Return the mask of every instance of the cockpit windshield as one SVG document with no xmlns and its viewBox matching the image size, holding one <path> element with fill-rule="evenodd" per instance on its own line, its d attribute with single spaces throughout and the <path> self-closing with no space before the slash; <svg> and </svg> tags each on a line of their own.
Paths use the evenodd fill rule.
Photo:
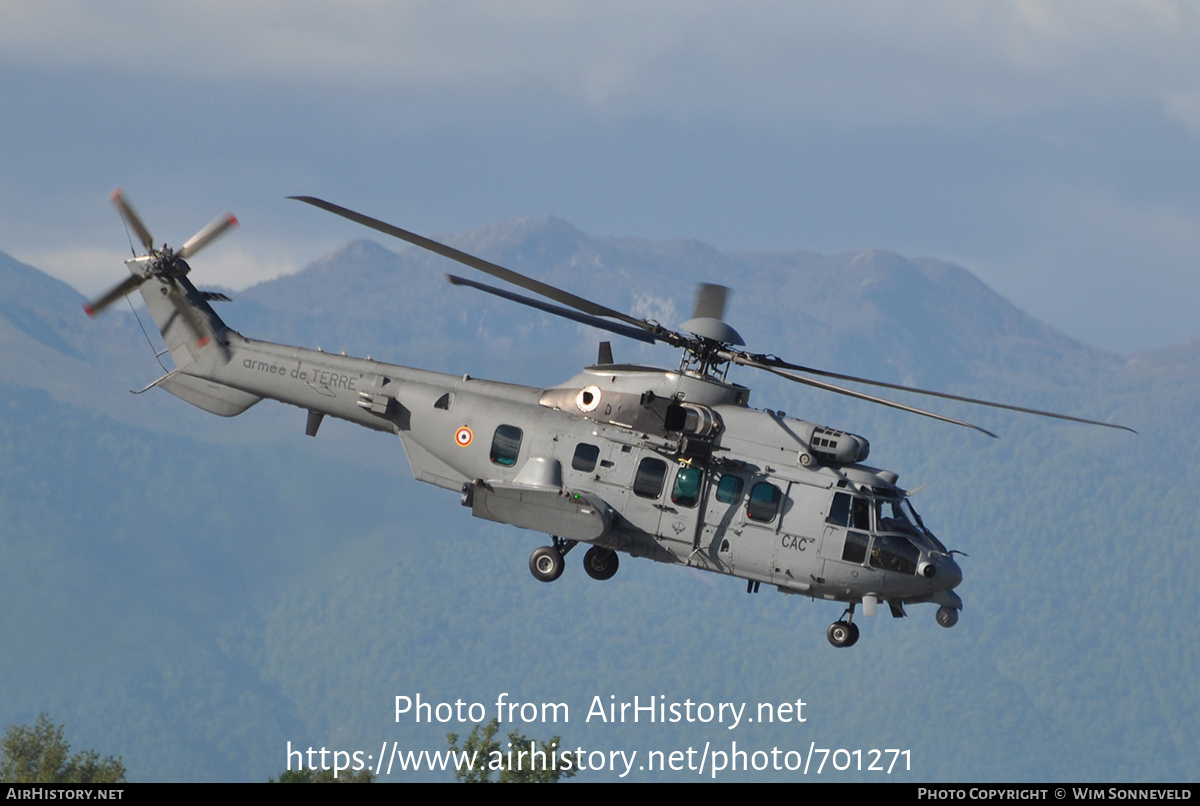
<svg viewBox="0 0 1200 806">
<path fill-rule="evenodd" d="M 945 547 L 925 526 L 907 497 L 889 498 L 877 496 L 875 500 L 876 510 L 876 523 L 879 532 L 892 532 L 906 535 L 928 551 L 948 552 Z"/>
</svg>

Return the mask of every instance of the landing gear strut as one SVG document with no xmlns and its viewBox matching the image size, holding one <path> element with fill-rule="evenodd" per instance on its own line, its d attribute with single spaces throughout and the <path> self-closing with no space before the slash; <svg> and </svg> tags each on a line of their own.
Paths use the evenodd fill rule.
<svg viewBox="0 0 1200 806">
<path fill-rule="evenodd" d="M 602 581 L 612 578 L 618 570 L 619 564 L 619 558 L 617 553 L 609 549 L 599 546 L 592 546 L 586 553 L 584 559 L 584 568 L 587 575 L 593 579 Z"/>
<path fill-rule="evenodd" d="M 531 554 L 529 561 L 530 572 L 536 579 L 542 582 L 552 582 L 556 580 L 562 575 L 565 565 L 564 556 L 576 545 L 576 541 L 570 540 L 564 540 L 556 536 L 552 536 L 553 545 L 540 547 Z"/>
<path fill-rule="evenodd" d="M 860 635 L 858 626 L 852 622 L 855 606 L 852 602 L 843 615 L 843 619 L 831 624 L 827 631 L 827 638 L 832 645 L 837 648 L 851 647 L 856 643 Z"/>
</svg>

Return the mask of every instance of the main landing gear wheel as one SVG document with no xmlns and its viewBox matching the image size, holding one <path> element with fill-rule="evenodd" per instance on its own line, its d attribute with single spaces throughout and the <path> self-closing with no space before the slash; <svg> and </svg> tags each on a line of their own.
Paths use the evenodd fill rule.
<svg viewBox="0 0 1200 806">
<path fill-rule="evenodd" d="M 941 606 L 938 610 L 935 617 L 938 624 L 945 628 L 950 628 L 956 625 L 959 619 L 959 612 L 957 609 L 945 606 Z"/>
<path fill-rule="evenodd" d="M 584 568 L 587 575 L 593 579 L 602 581 L 612 578 L 618 570 L 619 564 L 619 556 L 612 550 L 598 546 L 592 546 L 586 553 L 584 559 Z"/>
<path fill-rule="evenodd" d="M 857 641 L 859 637 L 859 628 L 851 622 L 841 621 L 832 623 L 827 631 L 827 637 L 829 641 L 834 647 L 841 648 L 853 646 Z"/>
<path fill-rule="evenodd" d="M 565 565 L 564 557 L 555 546 L 543 546 L 532 552 L 529 562 L 529 567 L 532 574 L 536 579 L 542 582 L 552 582 L 556 580 L 562 575 Z"/>
</svg>

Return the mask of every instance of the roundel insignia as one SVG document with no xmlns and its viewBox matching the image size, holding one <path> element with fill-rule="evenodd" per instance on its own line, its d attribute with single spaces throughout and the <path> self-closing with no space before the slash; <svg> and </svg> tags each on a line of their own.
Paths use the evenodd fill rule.
<svg viewBox="0 0 1200 806">
<path fill-rule="evenodd" d="M 470 445 L 473 439 L 473 432 L 469 427 L 463 426 L 457 430 L 455 437 L 456 443 L 461 447 L 465 447 Z"/>
</svg>

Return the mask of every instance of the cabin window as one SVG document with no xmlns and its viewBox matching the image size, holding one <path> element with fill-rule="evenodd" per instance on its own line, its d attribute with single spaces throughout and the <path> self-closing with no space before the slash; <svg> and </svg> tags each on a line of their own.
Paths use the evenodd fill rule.
<svg viewBox="0 0 1200 806">
<path fill-rule="evenodd" d="M 590 472 L 595 469 L 597 462 L 600 450 L 598 446 L 584 443 L 579 443 L 575 450 L 571 465 L 574 470 L 585 472 Z"/>
<path fill-rule="evenodd" d="M 636 495 L 643 498 L 656 499 L 660 496 L 667 468 L 666 463 L 662 460 L 654 458 L 645 458 L 639 464 L 634 481 L 633 488 Z"/>
<path fill-rule="evenodd" d="M 767 482 L 761 482 L 753 486 L 747 506 L 747 517 L 751 520 L 763 523 L 768 523 L 774 520 L 777 513 L 781 495 L 779 488 Z"/>
<path fill-rule="evenodd" d="M 495 464 L 507 467 L 515 466 L 522 439 L 522 430 L 512 425 L 500 425 L 495 432 L 490 452 L 490 460 Z"/>
<path fill-rule="evenodd" d="M 745 481 L 741 477 L 734 475 L 725 475 L 721 479 L 718 485 L 716 496 L 718 502 L 727 504 L 739 502 Z"/>
<path fill-rule="evenodd" d="M 702 477 L 702 471 L 696 468 L 686 467 L 681 467 L 677 474 L 671 497 L 672 503 L 689 508 L 694 507 L 698 502 Z"/>
</svg>

